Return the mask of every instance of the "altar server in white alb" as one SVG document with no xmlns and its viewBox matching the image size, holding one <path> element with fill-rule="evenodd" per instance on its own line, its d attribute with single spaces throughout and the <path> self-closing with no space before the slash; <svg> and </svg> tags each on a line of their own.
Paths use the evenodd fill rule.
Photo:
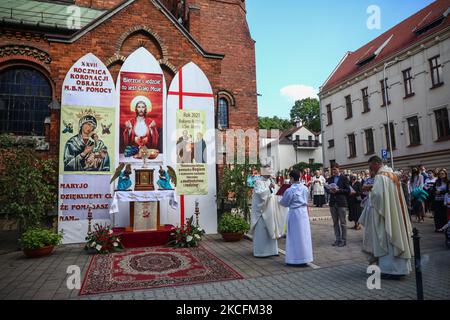
<svg viewBox="0 0 450 320">
<path fill-rule="evenodd" d="M 291 182 L 292 186 L 286 190 L 280 202 L 281 205 L 289 208 L 287 216 L 286 249 L 285 261 L 287 265 L 298 266 L 305 266 L 313 261 L 313 257 L 311 231 L 307 205 L 308 204 L 309 190 L 304 184 L 300 182 L 300 173 L 295 170 L 290 172 Z"/>
<path fill-rule="evenodd" d="M 279 255 L 277 239 L 283 236 L 285 217 L 285 210 L 278 203 L 276 193 L 275 185 L 271 178 L 273 170 L 269 164 L 264 164 L 261 170 L 261 177 L 255 182 L 254 187 L 252 201 L 251 233 L 253 234 L 253 255 L 256 257 L 267 257 Z"/>
</svg>

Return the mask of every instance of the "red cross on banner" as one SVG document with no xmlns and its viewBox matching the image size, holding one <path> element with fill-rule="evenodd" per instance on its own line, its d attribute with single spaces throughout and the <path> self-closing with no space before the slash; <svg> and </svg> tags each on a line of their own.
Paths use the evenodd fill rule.
<svg viewBox="0 0 450 320">
<path fill-rule="evenodd" d="M 169 90 L 168 95 L 174 96 L 178 96 L 179 104 L 178 102 L 179 110 L 183 110 L 183 98 L 186 97 L 210 98 L 214 98 L 214 94 L 210 93 L 184 92 L 183 89 L 183 68 L 181 68 L 178 73 L 178 92 L 174 91 L 170 91 Z M 185 210 L 184 195 L 180 195 L 180 212 L 181 226 L 184 226 L 185 222 L 184 223 L 185 217 Z"/>
</svg>

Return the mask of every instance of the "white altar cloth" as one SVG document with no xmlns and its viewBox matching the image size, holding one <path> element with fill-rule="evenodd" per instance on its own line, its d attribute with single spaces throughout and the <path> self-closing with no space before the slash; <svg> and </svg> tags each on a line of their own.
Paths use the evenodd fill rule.
<svg viewBox="0 0 450 320">
<path fill-rule="evenodd" d="M 157 190 L 153 191 L 115 191 L 113 199 L 110 209 L 110 214 L 114 214 L 119 212 L 119 201 L 126 202 L 157 202 L 168 199 L 169 201 L 169 205 L 174 209 L 178 209 L 178 203 L 176 199 L 175 192 L 174 190 Z"/>
</svg>

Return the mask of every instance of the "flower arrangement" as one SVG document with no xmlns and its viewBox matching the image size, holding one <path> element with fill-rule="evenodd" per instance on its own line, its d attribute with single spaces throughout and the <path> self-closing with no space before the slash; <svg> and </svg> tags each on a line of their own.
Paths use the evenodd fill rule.
<svg viewBox="0 0 450 320">
<path fill-rule="evenodd" d="M 95 250 L 96 253 L 105 254 L 109 253 L 123 250 L 124 248 L 118 236 L 116 236 L 110 226 L 102 226 L 98 224 L 94 224 L 94 231 L 89 234 L 86 238 L 87 242 L 85 246 L 85 250 Z"/>
<path fill-rule="evenodd" d="M 205 231 L 198 226 L 193 224 L 193 216 L 186 220 L 186 224 L 181 227 L 177 227 L 171 235 L 174 239 L 168 244 L 176 248 L 182 248 L 197 247 L 202 238 L 205 233 Z"/>
</svg>

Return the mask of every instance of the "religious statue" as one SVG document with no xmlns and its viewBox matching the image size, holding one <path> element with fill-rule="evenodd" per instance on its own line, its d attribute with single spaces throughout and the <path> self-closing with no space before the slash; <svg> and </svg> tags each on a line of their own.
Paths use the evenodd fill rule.
<svg viewBox="0 0 450 320">
<path fill-rule="evenodd" d="M 160 190 L 173 190 L 173 188 L 170 182 L 172 180 L 170 175 L 168 171 L 165 171 L 160 165 L 159 176 L 160 174 L 159 179 L 157 182 L 158 186 L 159 186 Z M 175 172 L 172 168 L 172 174 L 176 173 Z"/>
<path fill-rule="evenodd" d="M 132 172 L 130 163 L 125 166 L 124 162 L 123 164 L 122 162 L 117 168 L 115 172 L 115 173 L 111 179 L 110 184 L 118 178 L 119 178 L 117 189 L 117 190 L 122 191 L 126 191 L 130 189 L 132 185 L 131 179 L 130 176 Z"/>
</svg>

